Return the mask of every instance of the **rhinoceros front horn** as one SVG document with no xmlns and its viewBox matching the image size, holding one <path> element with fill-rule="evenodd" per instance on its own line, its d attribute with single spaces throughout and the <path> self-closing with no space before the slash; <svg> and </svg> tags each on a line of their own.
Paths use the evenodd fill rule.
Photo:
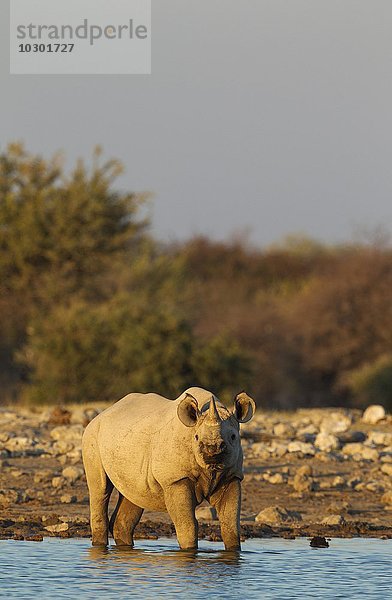
<svg viewBox="0 0 392 600">
<path fill-rule="evenodd" d="M 177 408 L 177 414 L 179 419 L 185 426 L 189 427 L 193 427 L 196 423 L 200 414 L 197 401 L 193 396 L 188 393 L 186 395 L 179 404 Z"/>
<path fill-rule="evenodd" d="M 207 414 L 205 422 L 208 425 L 218 425 L 221 421 L 221 419 L 217 409 L 214 397 L 212 396 Z"/>
<path fill-rule="evenodd" d="M 241 392 L 235 397 L 234 402 L 233 414 L 236 419 L 239 423 L 245 423 L 251 420 L 254 414 L 256 407 L 254 400 L 244 392 Z"/>
</svg>

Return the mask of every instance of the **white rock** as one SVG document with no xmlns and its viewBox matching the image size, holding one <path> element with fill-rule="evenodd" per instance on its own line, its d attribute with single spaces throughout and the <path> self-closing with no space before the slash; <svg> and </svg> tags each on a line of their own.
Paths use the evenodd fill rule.
<svg viewBox="0 0 392 600">
<path fill-rule="evenodd" d="M 201 506 L 196 509 L 196 517 L 197 519 L 206 520 L 217 520 L 217 514 L 215 508 L 207 506 Z"/>
<path fill-rule="evenodd" d="M 331 486 L 331 487 L 336 488 L 342 488 L 344 487 L 346 483 L 345 479 L 341 476 L 336 476 L 333 480 Z"/>
<path fill-rule="evenodd" d="M 288 444 L 287 450 L 291 453 L 298 452 L 309 455 L 313 455 L 315 454 L 315 450 L 314 446 L 310 443 L 303 442 L 297 441 L 293 441 Z"/>
<path fill-rule="evenodd" d="M 64 478 L 59 476 L 56 476 L 52 478 L 52 487 L 56 488 L 60 488 L 64 486 L 66 482 Z"/>
<path fill-rule="evenodd" d="M 72 442 L 65 440 L 61 439 L 53 443 L 52 449 L 52 453 L 55 455 L 61 455 L 66 454 L 74 449 L 74 445 Z"/>
<path fill-rule="evenodd" d="M 386 415 L 384 407 L 381 405 L 370 405 L 364 412 L 362 417 L 362 421 L 369 424 L 376 424 L 380 421 L 384 419 Z"/>
<path fill-rule="evenodd" d="M 71 483 L 74 483 L 83 476 L 83 470 L 74 466 L 69 466 L 65 468 L 64 468 L 62 472 L 62 476 L 68 481 Z"/>
<path fill-rule="evenodd" d="M 319 431 L 318 426 L 317 428 L 314 424 L 310 424 L 303 427 L 299 427 L 297 430 L 297 438 L 316 436 Z"/>
<path fill-rule="evenodd" d="M 392 464 L 390 463 L 386 463 L 381 466 L 381 472 L 384 473 L 384 474 L 392 477 Z"/>
<path fill-rule="evenodd" d="M 379 460 L 379 453 L 376 449 L 367 447 L 365 446 L 362 451 L 361 455 L 364 460 L 377 461 Z"/>
<path fill-rule="evenodd" d="M 360 460 L 379 461 L 379 452 L 375 448 L 371 448 L 361 443 L 349 443 L 344 446 L 342 450 L 343 454 L 347 456 L 351 456 L 355 460 Z"/>
<path fill-rule="evenodd" d="M 377 431 L 373 431 L 369 432 L 368 437 L 366 443 L 368 444 L 372 444 L 380 446 L 388 446 L 392 444 L 392 433 Z"/>
<path fill-rule="evenodd" d="M 295 430 L 291 424 L 289 423 L 280 422 L 274 426 L 273 432 L 275 436 L 287 438 L 292 438 L 295 434 Z"/>
<path fill-rule="evenodd" d="M 283 456 L 287 453 L 287 448 L 286 444 L 273 441 L 268 448 L 269 451 L 272 456 L 279 458 Z"/>
<path fill-rule="evenodd" d="M 362 454 L 362 449 L 363 451 L 364 446 L 362 443 L 356 442 L 352 442 L 354 443 L 349 443 L 344 446 L 342 450 L 343 454 L 350 456 L 352 456 L 356 454 Z"/>
<path fill-rule="evenodd" d="M 81 440 L 84 429 L 82 425 L 78 424 L 72 425 L 64 425 L 58 426 L 52 429 L 50 433 L 52 439 L 58 441 L 58 440 L 75 442 L 81 444 Z"/>
<path fill-rule="evenodd" d="M 345 524 L 346 522 L 343 516 L 341 515 L 332 515 L 325 517 L 321 522 L 321 524 L 326 525 L 334 526 L 341 525 Z"/>
<path fill-rule="evenodd" d="M 317 436 L 314 443 L 316 447 L 325 452 L 330 452 L 339 449 L 340 445 L 338 438 L 333 434 L 321 431 Z"/>
<path fill-rule="evenodd" d="M 383 504 L 392 505 L 392 491 L 388 491 L 382 496 L 381 501 Z"/>
<path fill-rule="evenodd" d="M 59 524 L 50 525 L 46 526 L 45 529 L 46 530 L 52 533 L 59 533 L 65 531 L 67 531 L 69 528 L 69 524 L 67 523 L 57 523 Z"/>
<path fill-rule="evenodd" d="M 333 412 L 323 419 L 320 424 L 320 432 L 327 433 L 340 433 L 345 432 L 351 427 L 352 421 L 352 416 L 336 412 Z"/>
<path fill-rule="evenodd" d="M 283 475 L 280 473 L 276 473 L 272 474 L 268 473 L 264 473 L 264 480 L 272 484 L 283 484 L 285 481 Z"/>
<path fill-rule="evenodd" d="M 256 522 L 263 523 L 270 525 L 279 525 L 286 522 L 300 521 L 303 519 L 299 513 L 293 513 L 288 511 L 284 508 L 279 506 L 270 506 L 261 511 L 256 515 L 255 520 Z"/>
<path fill-rule="evenodd" d="M 11 437 L 4 445 L 5 449 L 11 452 L 17 451 L 15 452 L 25 451 L 31 448 L 34 444 L 33 440 L 26 437 Z"/>
<path fill-rule="evenodd" d="M 60 502 L 66 504 L 76 503 L 77 502 L 77 498 L 75 495 L 65 494 L 60 497 Z"/>
</svg>

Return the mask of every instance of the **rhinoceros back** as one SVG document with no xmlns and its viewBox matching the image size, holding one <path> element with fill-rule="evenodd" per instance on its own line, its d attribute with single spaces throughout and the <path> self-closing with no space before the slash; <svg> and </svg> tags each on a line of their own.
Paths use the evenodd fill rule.
<svg viewBox="0 0 392 600">
<path fill-rule="evenodd" d="M 119 401 L 98 416 L 99 428 L 97 435 L 101 461 L 108 476 L 116 488 L 131 501 L 138 505 L 156 510 L 165 509 L 162 487 L 156 477 L 154 467 L 157 463 L 156 457 L 160 457 L 168 451 L 167 447 L 175 429 L 181 425 L 176 416 L 178 402 L 166 399 L 156 394 L 130 394 Z M 176 469 L 171 457 L 168 457 L 168 464 Z"/>
</svg>

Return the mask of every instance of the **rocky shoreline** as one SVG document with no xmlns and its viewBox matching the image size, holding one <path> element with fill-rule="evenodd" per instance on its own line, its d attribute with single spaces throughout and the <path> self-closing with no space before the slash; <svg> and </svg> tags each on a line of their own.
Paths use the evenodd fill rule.
<svg viewBox="0 0 392 600">
<path fill-rule="evenodd" d="M 245 473 L 241 519 L 243 538 L 280 536 L 291 539 L 300 536 L 342 537 L 365 536 L 392 539 L 392 416 L 385 413 L 382 407 L 375 405 L 365 411 L 336 409 L 302 409 L 292 413 L 258 412 L 253 420 L 242 428 L 243 445 L 245 457 Z M 41 541 L 45 536 L 72 537 L 89 537 L 88 508 L 88 494 L 81 458 L 81 438 L 85 425 L 106 406 L 99 404 L 95 406 L 75 406 L 68 408 L 0 408 L 0 539 Z M 155 538 L 173 535 L 174 531 L 167 514 L 145 512 L 136 532 L 136 538 Z M 213 510 L 208 505 L 199 507 L 197 513 L 200 525 L 200 538 L 220 541 L 219 527 Z"/>
</svg>

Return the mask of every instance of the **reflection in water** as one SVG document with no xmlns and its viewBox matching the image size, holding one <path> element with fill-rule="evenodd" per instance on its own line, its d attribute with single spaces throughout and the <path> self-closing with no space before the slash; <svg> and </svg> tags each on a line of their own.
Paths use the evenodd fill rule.
<svg viewBox="0 0 392 600">
<path fill-rule="evenodd" d="M 109 571 L 116 569 L 122 572 L 130 581 L 143 583 L 150 586 L 156 577 L 163 578 L 175 585 L 176 580 L 186 581 L 201 584 L 205 589 L 215 585 L 222 578 L 233 575 L 233 569 L 239 569 L 242 560 L 240 552 L 204 550 L 203 549 L 193 550 L 168 549 L 155 542 L 155 546 L 147 549 L 131 548 L 126 546 L 90 547 L 87 552 L 87 558 L 96 570 L 99 570 L 102 576 Z"/>
<path fill-rule="evenodd" d="M 136 549 L 114 546 L 107 548 L 91 547 L 89 540 L 64 540 L 49 538 L 39 544 L 7 540 L 0 542 L 0 597 L 27 599 L 34 598 L 63 600 L 96 599 L 99 595 L 107 600 L 117 600 L 128 597 L 142 599 L 178 597 L 201 600 L 212 597 L 253 600 L 319 598 L 331 600 L 336 598 L 378 600 L 391 597 L 392 573 L 390 566 L 392 558 L 392 540 L 360 539 L 332 540 L 329 548 L 314 550 L 307 539 L 288 540 L 276 539 L 248 540 L 240 553 L 224 552 L 220 545 L 202 540 L 198 551 L 179 551 L 174 539 L 138 540 Z"/>
</svg>

